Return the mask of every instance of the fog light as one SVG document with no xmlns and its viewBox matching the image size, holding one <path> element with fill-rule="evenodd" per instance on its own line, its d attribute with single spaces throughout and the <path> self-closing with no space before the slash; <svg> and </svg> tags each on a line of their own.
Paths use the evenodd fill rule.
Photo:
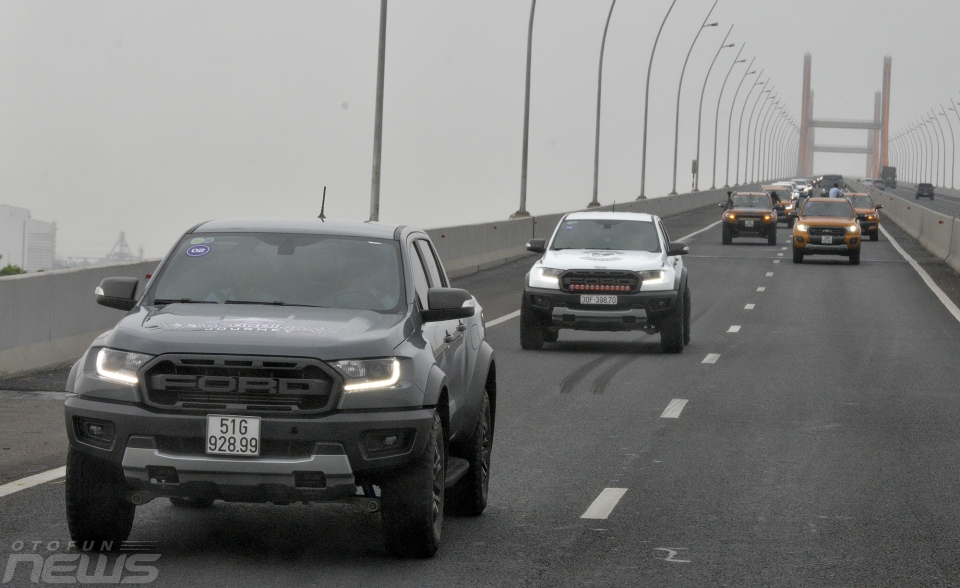
<svg viewBox="0 0 960 588">
<path fill-rule="evenodd" d="M 415 436 L 415 429 L 403 429 L 399 430 L 369 431 L 363 434 L 363 444 L 367 454 L 371 457 L 381 457 L 387 455 L 401 454 L 409 450 Z"/>
<path fill-rule="evenodd" d="M 541 296 L 536 295 L 531 297 L 532 304 L 537 307 L 545 308 L 549 308 L 550 302 L 548 298 Z"/>
<path fill-rule="evenodd" d="M 167 466 L 146 466 L 147 474 L 151 484 L 179 484 L 179 478 L 177 470 L 175 468 Z"/>
<path fill-rule="evenodd" d="M 797 236 L 796 238 L 796 242 L 799 244 L 804 244 L 805 240 L 806 239 L 802 236 Z"/>
<path fill-rule="evenodd" d="M 104 421 L 98 421 L 75 417 L 74 426 L 74 430 L 77 437 L 81 442 L 103 448 L 108 448 L 112 445 L 115 435 L 115 428 L 112 423 Z"/>
</svg>

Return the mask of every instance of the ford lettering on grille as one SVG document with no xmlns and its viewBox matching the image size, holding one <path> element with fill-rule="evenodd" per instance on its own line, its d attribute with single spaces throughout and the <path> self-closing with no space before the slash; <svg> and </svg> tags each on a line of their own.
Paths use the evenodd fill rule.
<svg viewBox="0 0 960 588">
<path fill-rule="evenodd" d="M 319 380 L 239 377 L 177 375 L 160 374 L 151 377 L 152 390 L 160 391 L 221 393 L 258 394 L 281 394 L 312 395 L 325 394 L 326 390 Z"/>
</svg>

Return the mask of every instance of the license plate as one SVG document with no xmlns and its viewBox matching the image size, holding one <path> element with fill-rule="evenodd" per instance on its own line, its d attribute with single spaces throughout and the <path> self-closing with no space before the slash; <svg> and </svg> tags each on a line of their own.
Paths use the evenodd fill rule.
<svg viewBox="0 0 960 588">
<path fill-rule="evenodd" d="M 832 244 L 833 242 L 833 237 L 828 235 L 824 235 L 823 237 L 822 235 L 822 244 Z"/>
<path fill-rule="evenodd" d="M 745 227 L 754 227 L 754 221 L 750 220 L 746 220 L 744 223 Z"/>
<path fill-rule="evenodd" d="M 618 302 L 618 296 L 589 295 L 581 295 L 580 300 L 581 304 L 597 304 L 616 305 Z"/>
<path fill-rule="evenodd" d="M 260 448 L 260 418 L 223 415 L 207 415 L 206 453 L 212 455 L 258 456 Z"/>
</svg>

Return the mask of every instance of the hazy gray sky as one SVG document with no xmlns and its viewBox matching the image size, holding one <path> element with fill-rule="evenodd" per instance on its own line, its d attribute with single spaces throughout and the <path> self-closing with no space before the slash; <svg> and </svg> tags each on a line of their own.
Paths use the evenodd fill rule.
<svg viewBox="0 0 960 588">
<path fill-rule="evenodd" d="M 365 220 L 369 209 L 379 0 L 333 0 L 246 2 L 236 0 L 56 2 L 4 0 L 0 12 L 0 202 L 31 209 L 35 219 L 58 222 L 58 249 L 62 254 L 101 256 L 124 229 L 132 246 L 144 244 L 148 256 L 161 256 L 183 229 L 210 218 L 317 215 L 323 186 L 328 186 L 328 216 Z M 391 0 L 388 17 L 381 220 L 431 227 L 505 218 L 518 208 L 528 1 Z M 812 52 L 816 117 L 871 119 L 875 91 L 880 90 L 883 55 L 893 56 L 891 132 L 950 97 L 959 100 L 960 8 L 955 0 L 721 0 L 711 18 L 721 24 L 701 34 L 685 75 L 681 106 L 678 189 L 688 189 L 696 144 L 697 107 L 706 70 L 730 24 L 735 25 L 730 37 L 771 81 L 790 113 L 800 114 L 803 53 Z M 597 61 L 609 0 L 539 0 L 534 30 L 528 208 L 534 215 L 583 207 L 591 198 Z M 606 48 L 600 176 L 600 202 L 631 200 L 639 194 L 644 79 L 650 48 L 670 0 L 617 0 Z M 678 0 L 658 46 L 651 84 L 647 193 L 653 197 L 670 191 L 677 82 L 686 52 L 713 0 Z M 714 113 L 721 84 L 737 48 L 724 50 L 711 75 L 704 101 L 700 188 L 710 186 Z M 865 156 L 817 154 L 814 171 L 863 175 Z M 718 186 L 724 182 L 725 131 L 729 102 L 745 66 L 738 65 L 727 85 L 721 110 Z M 865 144 L 865 131 L 819 131 L 818 143 Z M 734 142 L 742 92 L 734 117 Z"/>
</svg>

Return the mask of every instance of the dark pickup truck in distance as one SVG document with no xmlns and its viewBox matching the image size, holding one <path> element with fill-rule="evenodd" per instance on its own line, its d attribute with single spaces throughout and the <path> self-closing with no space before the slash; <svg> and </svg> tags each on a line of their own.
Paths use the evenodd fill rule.
<svg viewBox="0 0 960 588">
<path fill-rule="evenodd" d="M 935 197 L 934 186 L 929 183 L 919 183 L 917 187 L 915 195 L 915 199 L 918 200 L 922 197 L 924 198 L 928 198 L 933 201 Z"/>
<path fill-rule="evenodd" d="M 186 232 L 164 259 L 139 296 L 137 278 L 106 278 L 96 290 L 98 304 L 127 311 L 116 327 L 98 337 L 68 376 L 65 418 L 69 444 L 66 475 L 66 512 L 71 537 L 76 543 L 119 544 L 130 534 L 137 506 L 162 497 L 178 506 L 209 507 L 214 501 L 275 503 L 347 502 L 371 513 L 381 512 L 386 550 L 398 556 L 431 557 L 439 547 L 444 511 L 477 517 L 486 507 L 497 392 L 494 350 L 486 343 L 482 310 L 469 292 L 451 287 L 428 234 L 408 227 L 314 219 L 270 220 L 207 221 Z"/>
</svg>

